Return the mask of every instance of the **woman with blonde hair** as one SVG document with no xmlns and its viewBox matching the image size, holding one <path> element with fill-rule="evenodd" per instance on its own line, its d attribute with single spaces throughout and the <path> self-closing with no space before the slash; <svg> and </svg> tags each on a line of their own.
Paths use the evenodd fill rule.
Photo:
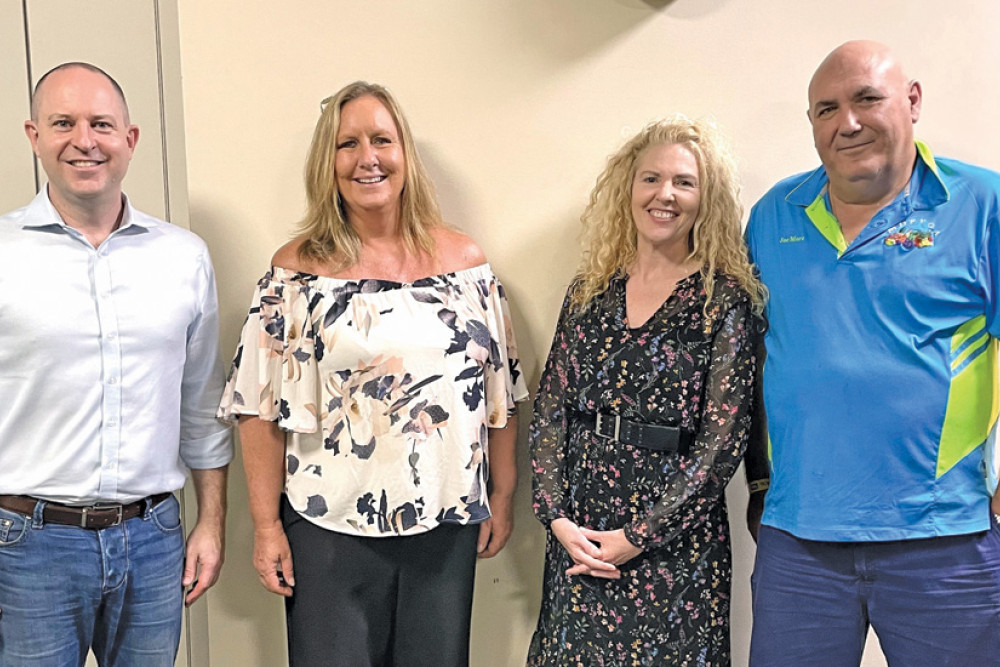
<svg viewBox="0 0 1000 667">
<path fill-rule="evenodd" d="M 741 234 L 741 212 L 735 168 L 722 139 L 710 123 L 677 117 L 650 124 L 608 159 L 584 214 L 584 250 L 580 270 L 566 297 L 540 385 L 530 431 L 535 513 L 548 530 L 542 607 L 530 651 L 528 665 L 729 665 L 730 551 L 724 489 L 739 464 L 749 432 L 756 343 L 765 293 L 748 262 Z"/>
<path fill-rule="evenodd" d="M 292 666 L 347 665 L 464 666 L 467 662 L 475 557 L 492 557 L 504 546 L 512 529 L 512 498 L 515 482 L 516 401 L 525 397 L 504 291 L 476 243 L 444 224 L 406 121 L 392 95 L 382 86 L 356 81 L 323 102 L 306 167 L 308 211 L 297 237 L 276 252 L 271 269 L 258 283 L 220 409 L 223 419 L 238 420 L 254 527 L 254 564 L 264 588 L 285 597 L 290 661 Z"/>
</svg>

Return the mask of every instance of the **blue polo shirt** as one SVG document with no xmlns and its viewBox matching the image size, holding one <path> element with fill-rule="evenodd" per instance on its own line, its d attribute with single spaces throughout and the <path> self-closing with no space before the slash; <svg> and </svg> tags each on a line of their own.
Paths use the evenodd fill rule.
<svg viewBox="0 0 1000 667">
<path fill-rule="evenodd" d="M 830 208 L 825 168 L 782 180 L 753 207 L 746 239 L 769 294 L 764 388 L 772 478 L 762 522 L 805 539 L 836 541 L 898 540 L 985 531 L 990 527 L 988 470 L 991 466 L 998 409 L 996 336 L 1000 336 L 1000 174 L 953 160 L 933 157 L 926 146 L 917 141 L 918 157 L 909 185 L 847 245 Z"/>
</svg>

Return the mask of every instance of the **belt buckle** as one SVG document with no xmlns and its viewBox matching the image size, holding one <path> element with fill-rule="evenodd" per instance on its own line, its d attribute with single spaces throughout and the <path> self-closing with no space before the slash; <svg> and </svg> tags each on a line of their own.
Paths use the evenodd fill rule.
<svg viewBox="0 0 1000 667">
<path fill-rule="evenodd" d="M 613 436 L 605 435 L 602 431 L 602 425 L 605 419 L 612 416 L 606 416 L 599 412 L 596 412 L 596 418 L 595 431 L 600 437 L 611 438 L 616 441 L 618 441 L 619 437 L 621 421 L 620 415 L 613 415 L 613 419 L 614 427 Z"/>
<path fill-rule="evenodd" d="M 116 510 L 116 516 L 113 522 L 103 527 L 113 527 L 121 524 L 123 520 L 124 505 L 112 503 L 107 504 L 95 503 L 93 506 L 81 508 L 81 528 L 87 528 L 87 519 L 89 511 L 101 511 L 111 509 Z"/>
</svg>

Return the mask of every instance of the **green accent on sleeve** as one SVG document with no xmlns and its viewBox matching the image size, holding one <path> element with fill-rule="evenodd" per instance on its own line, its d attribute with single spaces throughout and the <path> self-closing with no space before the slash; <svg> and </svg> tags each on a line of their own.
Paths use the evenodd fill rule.
<svg viewBox="0 0 1000 667">
<path fill-rule="evenodd" d="M 959 327 L 952 336 L 951 343 L 951 350 L 952 354 L 965 343 L 981 331 L 986 326 L 986 319 L 985 315 L 979 315 Z M 957 366 L 953 362 L 952 367 Z"/>
<path fill-rule="evenodd" d="M 997 356 L 997 340 L 991 337 L 985 337 L 986 349 L 976 357 L 959 373 L 952 378 L 938 452 L 936 477 L 940 478 L 984 442 L 996 422 L 1000 408 L 1000 393 L 998 389 Z M 980 316 L 971 320 L 957 330 L 952 339 L 952 351 L 982 328 L 984 318 Z M 971 352 L 967 348 L 958 358 L 964 360 Z M 953 368 L 962 362 L 956 359 Z"/>
<path fill-rule="evenodd" d="M 827 241 L 831 243 L 838 252 L 838 258 L 846 251 L 847 247 L 839 222 L 827 208 L 823 191 L 817 197 L 805 210 L 810 220 Z"/>
<path fill-rule="evenodd" d="M 951 367 L 952 371 L 960 367 L 965 360 L 990 343 L 992 339 L 988 336 L 983 336 L 978 340 L 972 344 L 971 344 L 952 360 Z"/>
</svg>

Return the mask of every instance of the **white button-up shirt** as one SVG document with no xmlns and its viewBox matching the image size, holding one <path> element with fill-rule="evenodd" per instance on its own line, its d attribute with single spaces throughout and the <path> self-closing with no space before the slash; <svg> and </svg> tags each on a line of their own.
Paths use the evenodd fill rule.
<svg viewBox="0 0 1000 667">
<path fill-rule="evenodd" d="M 231 431 L 213 418 L 223 387 L 218 358 L 218 314 L 214 272 L 206 245 L 193 233 L 136 211 L 126 200 L 122 223 L 97 249 L 62 220 L 43 189 L 29 205 L 0 218 L 0 494 L 24 494 L 69 504 L 88 504 L 97 501 L 130 502 L 151 494 L 176 490 L 184 484 L 187 468 L 206 469 L 227 465 L 232 457 Z"/>
</svg>

